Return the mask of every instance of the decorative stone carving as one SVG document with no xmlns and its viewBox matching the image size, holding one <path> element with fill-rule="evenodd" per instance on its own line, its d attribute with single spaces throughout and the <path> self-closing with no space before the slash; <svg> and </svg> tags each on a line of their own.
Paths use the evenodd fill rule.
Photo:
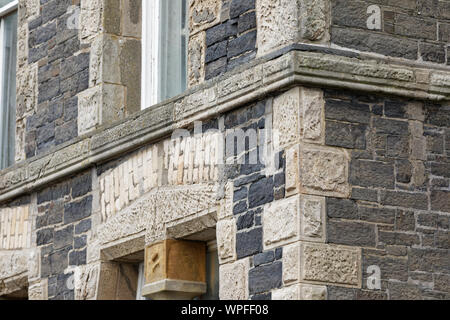
<svg viewBox="0 0 450 320">
<path fill-rule="evenodd" d="M 324 283 L 331 283 L 339 285 L 355 286 L 356 287 L 360 286 L 361 280 L 361 249 L 357 248 L 326 245 L 317 245 L 304 243 L 301 247 L 301 255 L 300 259 L 301 265 L 301 280 L 306 281 L 310 281 Z"/>
<path fill-rule="evenodd" d="M 348 177 L 349 157 L 345 150 L 324 147 L 302 146 L 300 153 L 300 191 L 305 194 L 322 195 L 336 197 L 348 197 L 350 190 L 348 182 Z"/>
<path fill-rule="evenodd" d="M 262 56 L 269 52 L 277 49 L 288 44 L 296 42 L 299 37 L 299 0 L 258 0 L 256 6 L 258 32 L 257 36 L 258 56 Z"/>
<path fill-rule="evenodd" d="M 206 32 L 201 32 L 194 35 L 189 38 L 188 64 L 188 86 L 192 87 L 201 83 L 204 81 L 205 73 L 204 63 L 205 59 L 206 43 Z"/>
<path fill-rule="evenodd" d="M 293 197 L 287 199 L 272 203 L 265 206 L 263 216 L 263 223 L 264 245 L 265 249 L 268 249 L 280 246 L 280 245 L 294 241 L 298 238 L 299 232 L 299 197 Z"/>
<path fill-rule="evenodd" d="M 222 220 L 217 223 L 217 245 L 218 249 L 219 261 L 222 264 L 236 259 L 236 223 L 234 219 L 230 219 L 226 220 Z"/>
<path fill-rule="evenodd" d="M 273 127 L 274 133 L 278 135 L 279 145 L 274 147 L 282 149 L 298 142 L 300 134 L 299 122 L 300 100 L 300 88 L 296 87 L 275 98 L 273 102 Z"/>
<path fill-rule="evenodd" d="M 249 295 L 248 290 L 248 281 L 249 263 L 249 259 L 243 259 L 238 261 L 231 264 L 220 265 L 219 290 L 220 300 L 247 300 Z"/>
<path fill-rule="evenodd" d="M 302 195 L 300 199 L 300 210 L 301 214 L 300 227 L 301 239 L 311 241 L 325 242 L 325 236 L 326 206 L 324 197 L 318 197 Z"/>
</svg>

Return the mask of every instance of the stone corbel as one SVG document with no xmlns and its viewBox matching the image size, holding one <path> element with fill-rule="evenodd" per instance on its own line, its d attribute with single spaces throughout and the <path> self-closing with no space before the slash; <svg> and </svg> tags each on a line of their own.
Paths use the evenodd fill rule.
<svg viewBox="0 0 450 320">
<path fill-rule="evenodd" d="M 142 290 L 142 296 L 156 300 L 188 300 L 206 293 L 207 288 L 206 279 L 206 246 L 205 242 L 169 240 L 165 240 L 146 247 L 145 254 L 145 284 Z"/>
</svg>

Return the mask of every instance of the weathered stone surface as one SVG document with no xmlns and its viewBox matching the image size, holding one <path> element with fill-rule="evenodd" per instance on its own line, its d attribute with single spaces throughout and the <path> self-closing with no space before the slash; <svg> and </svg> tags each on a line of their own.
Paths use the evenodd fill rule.
<svg viewBox="0 0 450 320">
<path fill-rule="evenodd" d="M 327 283 L 355 286 L 359 286 L 361 281 L 361 253 L 359 248 L 339 247 L 328 245 L 324 245 L 302 244 L 301 253 L 301 274 L 302 280 Z"/>
<path fill-rule="evenodd" d="M 189 3 L 189 11 L 190 33 L 193 34 L 210 27 L 220 22 L 220 13 L 221 5 L 222 1 L 210 0 L 190 0 Z"/>
<path fill-rule="evenodd" d="M 293 195 L 298 193 L 299 189 L 299 170 L 300 172 L 299 163 L 299 147 L 298 145 L 286 150 L 286 164 L 285 183 L 286 195 L 288 196 Z"/>
<path fill-rule="evenodd" d="M 274 290 L 272 293 L 272 300 L 278 301 L 283 300 L 300 300 L 300 286 L 301 285 L 298 284 L 287 287 L 285 287 L 281 289 Z"/>
<path fill-rule="evenodd" d="M 217 242 L 219 258 L 219 262 L 222 264 L 236 259 L 236 223 L 234 219 L 227 220 L 222 220 L 217 223 Z"/>
<path fill-rule="evenodd" d="M 89 265 L 76 267 L 74 271 L 74 282 L 75 300 L 90 300 L 96 298 L 97 288 L 97 283 L 100 269 L 99 265 L 93 264 L 95 265 Z"/>
<path fill-rule="evenodd" d="M 249 295 L 248 290 L 248 282 L 249 260 L 245 259 L 233 263 L 220 266 L 220 276 L 219 282 L 220 288 L 219 292 L 221 300 L 247 300 Z"/>
<path fill-rule="evenodd" d="M 310 285 L 302 284 L 301 286 L 300 284 L 301 300 L 315 301 L 318 300 L 326 300 L 327 298 L 327 288 L 326 286 L 322 286 Z"/>
<path fill-rule="evenodd" d="M 192 87 L 201 83 L 202 83 L 205 78 L 205 66 L 206 42 L 206 32 L 201 32 L 195 35 L 194 35 L 189 38 L 188 59 L 188 87 Z"/>
<path fill-rule="evenodd" d="M 334 219 L 330 219 L 327 223 L 327 238 L 330 243 L 342 244 L 351 246 L 374 247 L 376 246 L 376 233 L 375 226 L 371 224 L 356 222 L 339 221 Z"/>
<path fill-rule="evenodd" d="M 257 14 L 258 36 L 257 44 L 258 50 L 258 56 L 262 56 L 269 52 L 288 44 L 293 43 L 299 38 L 299 28 L 300 24 L 299 19 L 299 1 L 285 0 L 264 0 L 260 1 L 257 1 L 256 10 Z"/>
<path fill-rule="evenodd" d="M 28 265 L 29 253 L 25 250 L 21 251 L 4 251 L 0 253 L 1 258 L 0 261 L 0 279 L 5 279 L 20 275 L 28 271 Z"/>
<path fill-rule="evenodd" d="M 278 140 L 279 145 L 276 145 L 275 148 L 283 148 L 290 146 L 298 141 L 300 134 L 300 88 L 297 87 L 275 98 L 273 102 L 273 127 L 275 140 L 275 144 Z"/>
<path fill-rule="evenodd" d="M 41 301 L 48 300 L 48 282 L 46 279 L 44 280 L 37 281 L 31 284 L 28 288 L 28 299 L 32 301 Z"/>
<path fill-rule="evenodd" d="M 273 248 L 298 239 L 299 233 L 299 220 L 300 218 L 299 197 L 293 197 L 287 199 L 272 203 L 268 205 L 264 208 L 263 219 L 263 223 L 264 245 L 265 249 Z"/>
<path fill-rule="evenodd" d="M 282 260 L 283 266 L 283 283 L 286 284 L 294 282 L 298 282 L 300 279 L 300 243 L 297 243 L 284 247 L 283 252 L 283 256 Z"/>
<path fill-rule="evenodd" d="M 324 117 L 325 102 L 323 96 L 323 90 L 318 89 L 301 88 L 301 135 L 304 140 L 310 142 L 315 142 L 319 143 L 323 142 L 324 133 L 324 129 L 325 130 L 323 121 Z"/>
<path fill-rule="evenodd" d="M 306 196 L 302 195 L 300 198 L 300 234 L 302 240 L 307 240 L 317 242 L 324 242 L 326 229 L 325 225 L 326 217 L 326 206 L 324 197 L 320 197 Z"/>
<path fill-rule="evenodd" d="M 263 228 L 256 228 L 249 231 L 241 232 L 237 233 L 236 239 L 237 249 L 236 247 L 237 254 L 237 258 L 240 259 L 256 254 L 263 252 Z"/>
<path fill-rule="evenodd" d="M 328 35 L 328 20 L 329 8 L 328 10 L 329 3 L 324 0 L 300 0 L 300 26 L 301 38 L 312 41 L 327 40 L 329 36 Z"/>
<path fill-rule="evenodd" d="M 303 146 L 300 151 L 300 180 L 300 192 L 308 194 L 321 195 L 339 197 L 348 197 L 350 190 L 348 183 L 348 156 L 345 151 L 337 149 Z"/>
<path fill-rule="evenodd" d="M 81 1 L 80 21 L 81 31 L 81 35 L 82 39 L 88 38 L 97 34 L 101 30 L 102 26 L 102 7 L 101 0 L 92 0 L 94 1 L 86 0 Z"/>
<path fill-rule="evenodd" d="M 279 261 L 277 261 L 269 265 L 259 266 L 254 268 L 249 271 L 249 292 L 251 295 L 261 293 L 267 292 L 273 289 L 282 287 L 282 263 Z"/>
</svg>

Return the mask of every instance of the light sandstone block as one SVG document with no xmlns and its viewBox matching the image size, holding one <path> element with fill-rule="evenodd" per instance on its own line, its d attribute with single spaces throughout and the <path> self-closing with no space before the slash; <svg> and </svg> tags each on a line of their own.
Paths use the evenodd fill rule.
<svg viewBox="0 0 450 320">
<path fill-rule="evenodd" d="M 204 65 L 206 49 L 206 32 L 201 32 L 194 35 L 189 38 L 188 57 L 188 86 L 192 87 L 201 83 L 204 81 L 205 73 L 205 69 Z"/>
<path fill-rule="evenodd" d="M 327 287 L 325 286 L 320 286 L 303 284 L 301 285 L 300 286 L 300 296 L 301 300 L 315 301 L 318 300 L 326 300 L 327 296 Z"/>
<path fill-rule="evenodd" d="M 300 300 L 300 284 L 296 284 L 291 286 L 282 288 L 283 289 L 274 290 L 272 293 L 272 300 L 280 301 L 281 300 L 289 300 L 291 301 L 296 300 Z"/>
<path fill-rule="evenodd" d="M 232 218 L 233 219 L 222 220 L 218 222 L 216 227 L 217 237 L 217 245 L 218 249 L 219 261 L 221 264 L 236 260 L 236 221 Z"/>
<path fill-rule="evenodd" d="M 285 285 L 291 283 L 298 282 L 300 279 L 300 242 L 287 246 L 283 248 L 283 256 L 282 260 L 283 272 L 283 282 Z"/>
<path fill-rule="evenodd" d="M 245 259 L 237 261 L 231 264 L 222 265 L 220 266 L 219 287 L 220 285 L 219 294 L 220 300 L 247 300 L 249 295 L 248 290 L 248 281 L 249 263 L 249 259 Z"/>
<path fill-rule="evenodd" d="M 325 134 L 324 115 L 325 103 L 322 90 L 318 89 L 302 88 L 301 91 L 301 120 L 302 126 L 301 130 L 302 138 L 303 139 L 308 142 L 323 143 Z"/>
<path fill-rule="evenodd" d="M 229 218 L 233 216 L 233 203 L 234 187 L 232 182 L 227 182 L 224 187 L 224 198 L 220 200 L 220 205 L 218 211 L 218 220 L 221 220 Z"/>
<path fill-rule="evenodd" d="M 307 194 L 328 196 L 335 197 L 343 197 L 345 198 L 349 196 L 350 188 L 348 182 L 349 156 L 347 151 L 333 148 L 314 146 L 302 146 L 300 153 L 300 192 Z"/>
<path fill-rule="evenodd" d="M 257 25 L 258 27 L 257 38 L 258 56 L 262 56 L 270 52 L 292 43 L 296 42 L 299 38 L 299 27 L 300 29 L 299 12 L 300 6 L 299 0 L 256 0 Z"/>
<path fill-rule="evenodd" d="M 32 301 L 41 301 L 48 300 L 48 279 L 44 279 L 31 283 L 30 284 L 28 288 L 28 299 Z"/>
<path fill-rule="evenodd" d="M 299 219 L 300 215 L 299 204 L 299 197 L 294 197 L 272 203 L 265 206 L 263 216 L 263 234 L 264 248 L 267 249 L 273 248 L 297 240 L 299 235 Z"/>
<path fill-rule="evenodd" d="M 301 247 L 301 254 L 300 258 L 301 268 L 301 280 L 309 282 L 328 283 L 338 285 L 358 287 L 361 285 L 361 249 L 357 248 L 315 244 L 303 243 Z"/>
<path fill-rule="evenodd" d="M 286 186 L 285 184 L 286 192 L 286 196 L 290 196 L 298 193 L 299 189 L 299 150 L 300 150 L 298 145 L 286 150 L 286 169 L 285 178 Z"/>
<path fill-rule="evenodd" d="M 325 242 L 326 228 L 325 230 L 326 214 L 326 206 L 324 197 L 309 196 L 305 195 L 301 195 L 300 202 L 300 228 L 301 240 L 304 240 L 316 242 Z"/>
<path fill-rule="evenodd" d="M 300 0 L 300 34 L 302 39 L 312 41 L 317 41 L 322 40 L 326 41 L 329 37 L 328 32 L 328 21 L 327 15 L 329 15 L 329 1 L 323 0 Z"/>
<path fill-rule="evenodd" d="M 216 0 L 189 0 L 189 21 L 190 33 L 193 34 L 206 29 L 220 22 L 220 17 L 221 5 L 222 1 Z"/>
<path fill-rule="evenodd" d="M 78 96 L 79 100 L 78 105 L 78 134 L 81 135 L 94 130 L 96 126 L 100 125 L 101 117 L 102 99 L 101 86 L 99 86 L 86 90 Z"/>
<path fill-rule="evenodd" d="M 97 34 L 102 30 L 102 10 L 103 6 L 102 4 L 102 0 L 81 0 L 80 20 L 81 32 L 81 38 L 85 39 Z"/>
<path fill-rule="evenodd" d="M 113 122 L 121 118 L 125 115 L 125 89 L 123 86 L 110 84 L 103 84 L 84 91 L 78 95 L 79 100 L 78 103 L 78 131 L 79 135 L 82 135 L 96 129 L 95 128 L 100 125 Z"/>
<path fill-rule="evenodd" d="M 96 298 L 98 275 L 99 277 L 100 265 L 98 264 L 92 264 L 94 265 L 89 265 L 77 267 L 74 271 L 74 286 L 75 300 L 90 300 Z"/>
<path fill-rule="evenodd" d="M 273 101 L 273 130 L 275 135 L 278 135 L 279 146 L 274 147 L 282 149 L 290 145 L 297 143 L 300 135 L 299 121 L 300 101 L 300 88 L 298 87 L 290 90 L 277 97 Z"/>
</svg>

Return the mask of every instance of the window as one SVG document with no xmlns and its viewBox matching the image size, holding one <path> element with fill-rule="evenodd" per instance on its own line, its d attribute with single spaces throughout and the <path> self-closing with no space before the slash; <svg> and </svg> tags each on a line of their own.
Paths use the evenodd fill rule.
<svg viewBox="0 0 450 320">
<path fill-rule="evenodd" d="M 181 93 L 186 89 L 187 77 L 187 48 L 188 34 L 187 11 L 187 0 L 147 0 L 143 2 L 143 23 L 142 44 L 143 48 L 142 53 L 142 108 L 145 108 L 175 96 Z"/>
<path fill-rule="evenodd" d="M 17 42 L 17 1 L 0 0 L 0 92 L 0 170 L 9 166 L 14 162 L 15 135 L 16 99 L 16 64 Z"/>
</svg>

